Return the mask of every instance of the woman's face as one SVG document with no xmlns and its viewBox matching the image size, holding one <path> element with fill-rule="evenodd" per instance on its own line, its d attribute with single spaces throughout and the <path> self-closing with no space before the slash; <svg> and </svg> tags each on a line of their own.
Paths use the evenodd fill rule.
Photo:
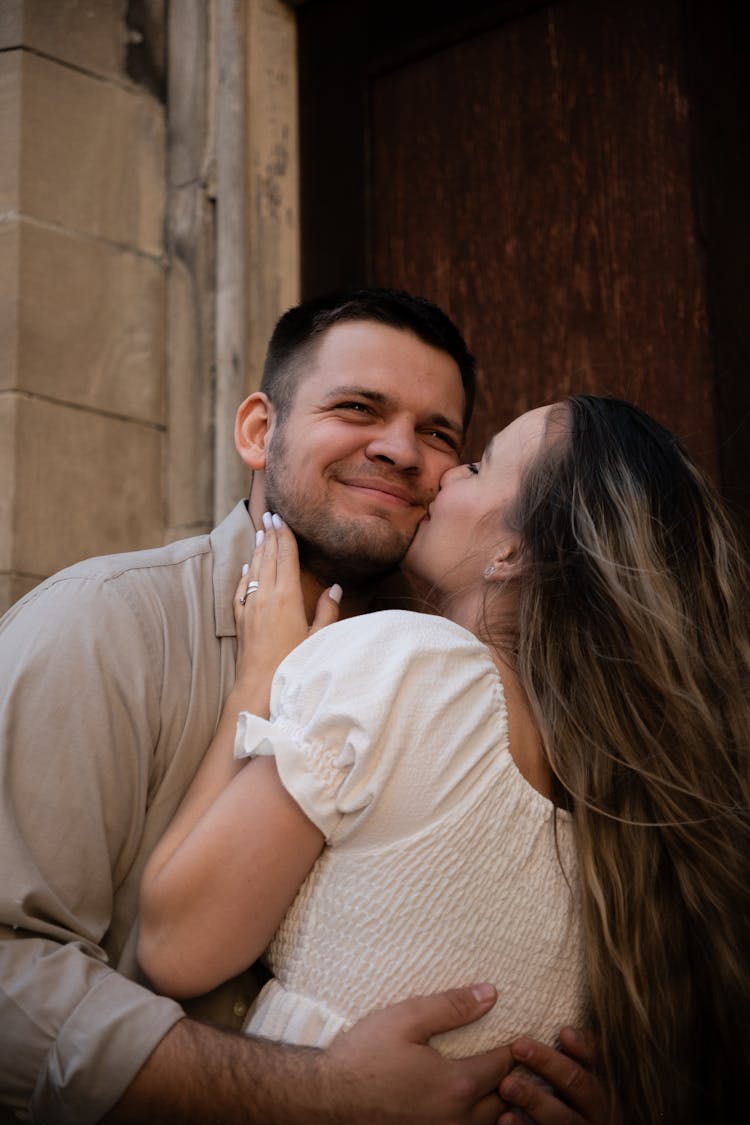
<svg viewBox="0 0 750 1125">
<path fill-rule="evenodd" d="M 445 472 L 441 479 L 439 492 L 419 526 L 402 565 L 402 570 L 427 582 L 446 594 L 476 585 L 484 570 L 516 549 L 518 539 L 504 526 L 503 515 L 515 499 L 522 476 L 542 448 L 550 406 L 544 406 L 523 414 L 490 440 L 479 463 L 454 467 Z"/>
</svg>

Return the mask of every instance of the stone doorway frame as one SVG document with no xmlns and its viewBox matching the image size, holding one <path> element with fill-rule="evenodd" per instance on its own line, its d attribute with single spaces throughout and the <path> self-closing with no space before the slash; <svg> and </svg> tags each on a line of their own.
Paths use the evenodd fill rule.
<svg viewBox="0 0 750 1125">
<path fill-rule="evenodd" d="M 165 479 L 166 539 L 203 531 L 222 518 L 247 489 L 247 473 L 234 451 L 232 435 L 235 407 L 259 384 L 266 344 L 278 315 L 299 300 L 299 201 L 296 47 L 296 19 L 292 5 L 276 0 L 184 0 L 169 7 L 168 44 L 166 253 L 170 264 L 167 297 L 167 445 Z"/>
</svg>

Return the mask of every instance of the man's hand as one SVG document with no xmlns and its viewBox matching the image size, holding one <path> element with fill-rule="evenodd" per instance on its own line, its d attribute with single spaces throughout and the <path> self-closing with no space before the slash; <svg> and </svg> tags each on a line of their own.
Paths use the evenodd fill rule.
<svg viewBox="0 0 750 1125">
<path fill-rule="evenodd" d="M 554 1093 L 515 1073 L 504 1079 L 500 1086 L 500 1093 L 506 1101 L 523 1110 L 538 1125 L 609 1125 L 611 1112 L 608 1094 L 603 1082 L 591 1072 L 595 1060 L 596 1044 L 592 1032 L 563 1027 L 560 1036 L 562 1051 L 558 1051 L 537 1041 L 521 1038 L 509 1044 L 514 1060 L 537 1073 L 554 1087 Z M 520 1117 L 511 1110 L 499 1117 L 499 1125 L 520 1125 Z"/>
<path fill-rule="evenodd" d="M 508 1049 L 504 1047 L 470 1059 L 448 1060 L 426 1044 L 430 1036 L 470 1023 L 484 1015 L 495 1003 L 496 991 L 486 984 L 407 1001 L 367 1016 L 324 1051 L 278 1045 L 183 1019 L 168 1032 L 102 1125 L 213 1125 L 217 1121 L 235 1125 L 496 1125 L 502 1106 L 496 1087 L 514 1064 Z"/>
<path fill-rule="evenodd" d="M 490 985 L 479 985 L 427 997 L 417 997 L 367 1016 L 346 1033 L 339 1036 L 325 1055 L 325 1085 L 331 1105 L 336 1104 L 336 1112 L 327 1121 L 376 1125 L 495 1125 L 503 1106 L 497 1091 L 498 1084 L 514 1063 L 506 1046 L 484 1054 L 459 1060 L 446 1059 L 426 1044 L 431 1036 L 470 1023 L 484 1015 L 495 1004 L 496 992 Z M 348 1105 L 342 1101 L 342 1094 L 348 1095 Z"/>
</svg>

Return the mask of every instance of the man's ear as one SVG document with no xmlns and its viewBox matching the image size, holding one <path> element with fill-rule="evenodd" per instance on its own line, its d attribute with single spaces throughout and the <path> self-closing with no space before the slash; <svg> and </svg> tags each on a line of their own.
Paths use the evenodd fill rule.
<svg viewBox="0 0 750 1125">
<path fill-rule="evenodd" d="M 269 441 L 275 425 L 275 411 L 267 395 L 262 392 L 253 392 L 239 407 L 236 414 L 234 435 L 235 447 L 240 457 L 247 466 L 254 471 L 262 471 L 265 467 Z"/>
</svg>

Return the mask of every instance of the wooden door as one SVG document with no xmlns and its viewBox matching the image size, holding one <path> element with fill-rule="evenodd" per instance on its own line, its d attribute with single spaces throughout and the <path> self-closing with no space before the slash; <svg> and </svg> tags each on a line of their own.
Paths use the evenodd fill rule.
<svg viewBox="0 0 750 1125">
<path fill-rule="evenodd" d="M 489 434 L 525 409 L 581 389 L 617 394 L 637 402 L 678 432 L 731 498 L 750 510 L 750 490 L 747 281 L 750 250 L 746 53 L 741 6 L 726 0 L 583 0 L 440 3 L 310 0 L 299 10 L 302 149 L 303 290 L 307 293 L 362 282 L 399 286 L 432 297 L 456 318 L 479 362 L 480 390 L 469 442 L 476 453 Z"/>
</svg>

